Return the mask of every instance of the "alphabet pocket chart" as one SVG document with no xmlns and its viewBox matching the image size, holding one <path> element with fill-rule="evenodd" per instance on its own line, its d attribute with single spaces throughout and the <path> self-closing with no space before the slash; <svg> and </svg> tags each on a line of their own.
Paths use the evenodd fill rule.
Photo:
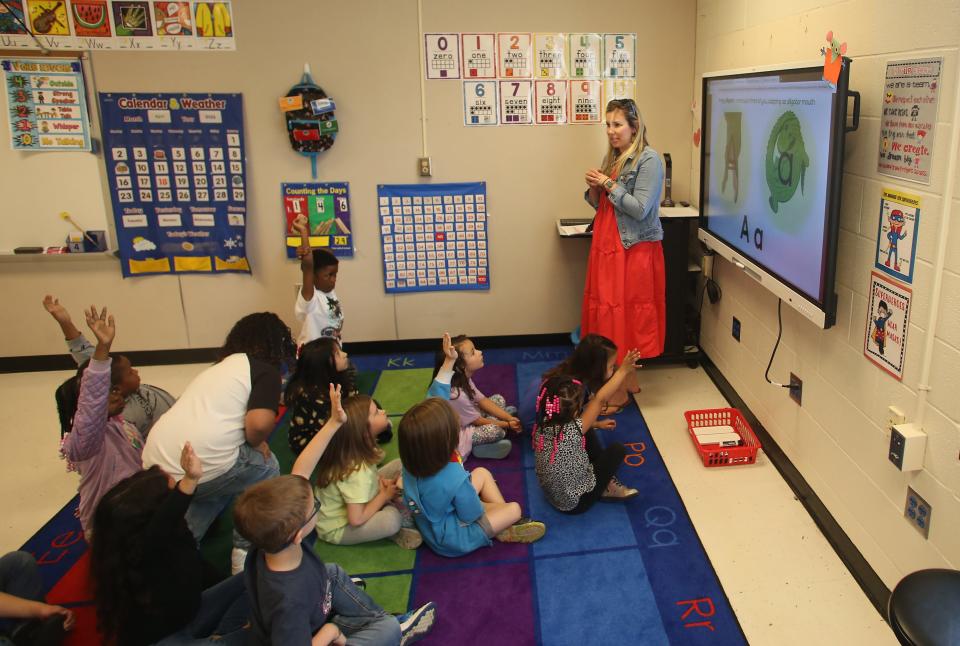
<svg viewBox="0 0 960 646">
<path fill-rule="evenodd" d="M 384 285 L 386 293 L 398 293 L 447 290 L 489 290 L 488 237 L 487 233 L 488 217 L 485 182 L 421 185 L 378 185 L 378 206 L 384 269 Z"/>
<path fill-rule="evenodd" d="M 103 127 L 104 155 L 116 226 L 118 247 L 124 277 L 145 274 L 251 272 L 245 252 L 245 230 L 246 210 L 242 96 L 238 94 L 137 94 L 103 93 L 99 95 Z"/>
</svg>

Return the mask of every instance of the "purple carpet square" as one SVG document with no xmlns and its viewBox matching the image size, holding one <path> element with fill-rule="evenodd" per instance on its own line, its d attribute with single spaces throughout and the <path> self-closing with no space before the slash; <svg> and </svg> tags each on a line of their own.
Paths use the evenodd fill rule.
<svg viewBox="0 0 960 646">
<path fill-rule="evenodd" d="M 500 394 L 505 398 L 508 405 L 517 406 L 517 386 L 515 366 L 510 364 L 499 364 L 497 365 L 488 365 L 479 370 L 473 377 L 474 382 L 479 390 L 487 397 L 496 394 Z"/>
<path fill-rule="evenodd" d="M 469 470 L 478 467 L 483 467 L 495 473 L 501 470 L 516 470 L 524 467 L 523 457 L 524 445 L 530 445 L 529 432 L 518 434 L 512 432 L 508 432 L 506 439 L 512 440 L 513 446 L 509 454 L 504 459 L 488 459 L 478 458 L 471 454 L 465 463 L 465 467 Z"/>
<path fill-rule="evenodd" d="M 419 550 L 416 568 L 419 572 L 424 569 L 445 568 L 452 566 L 466 565 L 527 558 L 529 551 L 529 546 L 525 544 L 504 543 L 494 540 L 492 547 L 483 547 L 465 556 L 450 558 L 437 555 L 425 546 Z M 505 499 L 510 502 L 516 501 L 520 503 L 523 508 L 523 512 L 527 515 L 527 510 L 524 504 L 523 472 L 518 470 L 499 473 L 494 473 L 498 484 Z"/>
<path fill-rule="evenodd" d="M 437 645 L 501 644 L 524 645 L 536 643 L 531 566 L 529 562 L 521 562 L 443 571 L 418 573 L 415 582 L 416 591 L 413 608 L 432 600 L 437 606 L 437 617 L 432 630 L 421 642 L 424 646 Z"/>
</svg>

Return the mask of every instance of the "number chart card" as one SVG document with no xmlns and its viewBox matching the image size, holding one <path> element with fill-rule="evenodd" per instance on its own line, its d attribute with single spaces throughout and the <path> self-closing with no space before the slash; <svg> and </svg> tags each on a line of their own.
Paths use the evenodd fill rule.
<svg viewBox="0 0 960 646">
<path fill-rule="evenodd" d="M 5 59 L 0 62 L 4 71 L 11 139 L 11 147 L 16 150 L 49 151 L 89 151 L 91 146 L 82 69 L 79 59 Z"/>
<path fill-rule="evenodd" d="M 462 44 L 463 78 L 496 78 L 496 63 L 497 59 L 496 48 L 496 36 L 492 33 L 465 33 L 461 35 Z"/>
<path fill-rule="evenodd" d="M 386 293 L 398 293 L 449 290 L 489 290 L 486 186 L 485 182 L 468 183 L 399 185 L 378 185 L 378 192 L 381 238 L 384 263 L 384 285 Z"/>
<path fill-rule="evenodd" d="M 516 125 L 531 124 L 533 120 L 532 114 L 532 81 L 505 81 L 501 80 L 499 90 L 501 123 L 505 125 Z"/>
<path fill-rule="evenodd" d="M 604 101 L 607 103 L 612 100 L 617 99 L 635 99 L 636 83 L 634 79 L 624 79 L 626 78 L 616 79 L 607 78 L 603 80 L 604 90 Z"/>
<path fill-rule="evenodd" d="M 123 277 L 149 274 L 251 272 L 245 253 L 245 224 L 246 214 L 242 95 L 238 94 L 155 94 L 99 93 L 104 143 L 104 156 L 113 207 Z"/>
<path fill-rule="evenodd" d="M 563 33 L 539 33 L 534 35 L 534 48 L 536 60 L 536 71 L 535 76 L 542 79 L 551 78 L 563 79 L 567 77 L 566 60 L 566 39 Z"/>
<path fill-rule="evenodd" d="M 603 39 L 600 34 L 592 33 L 578 33 L 568 35 L 569 67 L 569 75 L 571 79 L 583 78 L 592 79 L 601 77 L 601 66 L 603 46 Z"/>
<path fill-rule="evenodd" d="M 601 123 L 604 107 L 601 102 L 602 86 L 600 80 L 582 80 L 576 81 L 572 80 L 569 82 L 570 92 L 569 105 L 570 123 L 577 124 L 594 124 Z"/>
<path fill-rule="evenodd" d="M 426 79 L 460 79 L 460 53 L 459 48 L 460 38 L 458 33 L 429 33 L 424 35 L 425 45 L 425 51 Z"/>
<path fill-rule="evenodd" d="M 535 86 L 536 124 L 541 125 L 555 125 L 567 123 L 567 82 L 558 80 L 546 81 L 537 80 Z"/>
<path fill-rule="evenodd" d="M 636 34 L 604 34 L 604 77 L 611 78 L 622 78 L 635 77 L 635 60 Z"/>
<path fill-rule="evenodd" d="M 532 74 L 532 37 L 530 33 L 497 33 L 498 53 L 499 77 L 504 78 L 530 78 Z"/>
<path fill-rule="evenodd" d="M 498 124 L 498 114 L 497 81 L 463 81 L 464 105 L 464 124 L 468 126 L 486 126 Z"/>
<path fill-rule="evenodd" d="M 353 257 L 353 241 L 351 227 L 349 189 L 347 181 L 335 183 L 282 183 L 281 188 L 283 200 L 287 257 L 292 259 L 297 257 L 297 249 L 301 243 L 301 238 L 294 228 L 294 224 L 301 222 L 308 224 L 310 248 L 326 248 L 339 257 Z"/>
</svg>

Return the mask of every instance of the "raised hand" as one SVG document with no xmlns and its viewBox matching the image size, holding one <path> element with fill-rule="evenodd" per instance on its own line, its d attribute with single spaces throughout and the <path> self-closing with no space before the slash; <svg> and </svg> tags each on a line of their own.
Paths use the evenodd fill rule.
<svg viewBox="0 0 960 646">
<path fill-rule="evenodd" d="M 58 323 L 62 325 L 71 323 L 71 317 L 67 311 L 59 302 L 59 300 L 51 295 L 46 295 L 44 298 L 42 303 L 44 307 Z"/>
<path fill-rule="evenodd" d="M 639 351 L 635 349 L 631 349 L 626 354 L 617 370 L 625 376 L 633 373 L 637 368 L 641 366 L 637 363 L 640 359 L 640 355 Z"/>
<path fill-rule="evenodd" d="M 458 357 L 458 353 L 451 341 L 451 335 L 446 331 L 443 336 L 442 344 L 443 352 L 447 359 L 455 361 Z"/>
<path fill-rule="evenodd" d="M 331 413 L 330 418 L 333 421 L 339 422 L 341 425 L 347 421 L 347 416 L 342 405 L 342 396 L 341 385 L 330 383 L 330 389 L 329 396 Z"/>
<path fill-rule="evenodd" d="M 180 456 L 180 465 L 184 472 L 186 478 L 194 480 L 199 480 L 203 473 L 202 464 L 200 459 L 196 454 L 189 441 L 185 443 Z"/>
<path fill-rule="evenodd" d="M 96 306 L 91 306 L 89 310 L 84 312 L 87 323 L 97 340 L 99 345 L 105 346 L 108 350 L 114 339 L 116 331 L 114 317 L 108 314 L 106 306 L 98 313 Z"/>
</svg>

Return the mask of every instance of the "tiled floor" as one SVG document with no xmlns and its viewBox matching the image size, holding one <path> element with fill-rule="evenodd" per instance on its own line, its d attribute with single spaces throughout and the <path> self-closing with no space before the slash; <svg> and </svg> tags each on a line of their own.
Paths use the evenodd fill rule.
<svg viewBox="0 0 960 646">
<path fill-rule="evenodd" d="M 847 646 L 896 644 L 896 640 L 773 466 L 762 453 L 756 465 L 708 469 L 702 466 L 686 434 L 682 412 L 687 409 L 722 407 L 727 404 L 703 371 L 680 367 L 644 368 L 639 402 L 653 436 L 751 645 L 840 644 Z M 77 475 L 65 473 L 64 463 L 56 458 L 59 433 L 52 391 L 71 373 L 65 372 L 0 374 L 0 440 L 5 449 L 2 476 L 4 499 L 0 516 L 0 551 L 16 549 L 75 494 Z M 141 379 L 179 394 L 204 365 L 180 365 L 140 367 Z"/>
</svg>

